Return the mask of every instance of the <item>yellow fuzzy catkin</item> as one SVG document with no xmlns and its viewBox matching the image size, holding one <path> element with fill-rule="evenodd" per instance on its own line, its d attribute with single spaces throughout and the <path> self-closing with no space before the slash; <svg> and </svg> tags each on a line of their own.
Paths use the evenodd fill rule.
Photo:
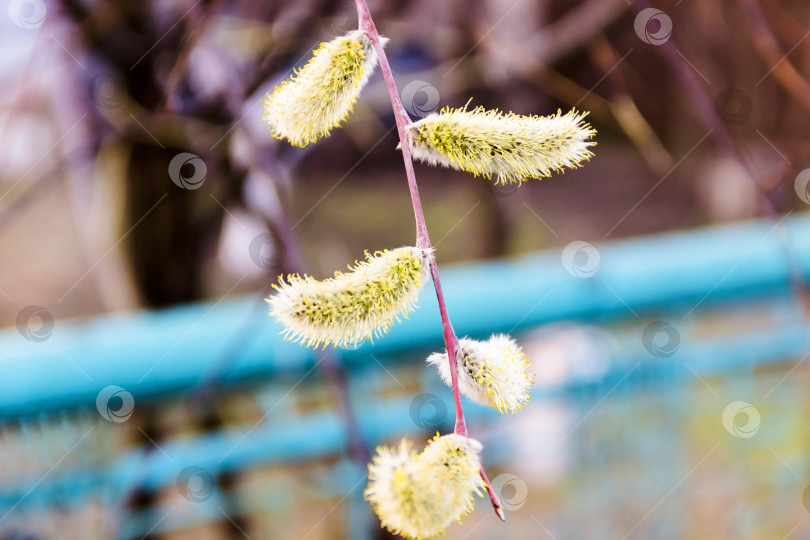
<svg viewBox="0 0 810 540">
<path fill-rule="evenodd" d="M 364 494 L 385 527 L 392 532 L 413 540 L 424 540 L 439 537 L 453 521 L 460 522 L 472 511 L 475 493 L 481 494 L 485 486 L 479 474 L 481 444 L 474 439 L 454 434 L 442 436 L 437 435 L 428 444 L 421 454 L 416 454 L 408 441 L 403 440 L 397 448 L 380 447 L 369 468 L 369 484 Z"/>
<path fill-rule="evenodd" d="M 274 89 L 273 93 L 268 93 L 264 101 L 265 121 L 271 126 L 273 137 L 287 139 L 292 145 L 303 147 L 329 135 L 330 131 L 348 118 L 361 91 L 368 81 L 378 62 L 377 55 L 369 38 L 362 30 L 355 30 L 329 42 L 322 43 L 308 63 Z M 381 37 L 383 45 L 387 40 Z"/>
<path fill-rule="evenodd" d="M 550 176 L 551 172 L 578 167 L 580 162 L 589 159 L 593 154 L 588 148 L 596 144 L 589 140 L 597 133 L 583 119 L 588 114 L 573 110 L 563 115 L 560 111 L 550 116 L 525 116 L 478 107 L 468 112 L 465 107 L 460 109 L 446 108 L 408 126 L 410 150 L 414 158 L 433 165 L 441 165 L 490 178 L 497 175 L 496 183 L 521 183 L 527 179 Z"/>
<path fill-rule="evenodd" d="M 501 412 L 513 413 L 522 408 L 529 402 L 531 395 L 530 391 L 535 375 L 527 370 L 530 362 L 516 342 L 507 335 L 498 334 L 485 341 L 478 341 L 465 338 L 460 339 L 455 362 L 460 392 L 477 403 L 497 408 Z M 451 376 L 447 353 L 433 353 L 427 360 L 430 364 L 436 365 L 444 383 L 451 387 Z"/>
<path fill-rule="evenodd" d="M 385 333 L 402 316 L 412 311 L 420 290 L 428 276 L 431 251 L 414 247 L 403 247 L 366 255 L 366 260 L 358 263 L 349 273 L 336 272 L 333 278 L 320 281 L 308 276 L 291 275 L 279 278 L 279 285 L 273 285 L 275 292 L 267 301 L 270 305 L 270 316 L 277 318 L 285 328 L 284 333 L 288 339 L 314 347 L 332 345 L 338 347 L 346 347 Z"/>
<path fill-rule="evenodd" d="M 480 475 L 480 461 L 479 456 L 483 446 L 479 441 L 462 435 L 452 434 L 440 436 L 438 434 L 430 441 L 420 456 L 423 465 L 431 471 L 439 481 L 434 484 L 446 506 L 446 512 L 452 517 L 452 521 L 461 522 L 473 510 L 474 502 L 474 494 L 482 495 L 482 490 L 486 487 Z"/>
</svg>

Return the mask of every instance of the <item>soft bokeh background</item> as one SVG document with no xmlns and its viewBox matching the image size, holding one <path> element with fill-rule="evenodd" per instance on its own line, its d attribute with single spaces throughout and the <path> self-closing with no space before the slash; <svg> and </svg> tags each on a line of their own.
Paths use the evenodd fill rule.
<svg viewBox="0 0 810 540">
<path fill-rule="evenodd" d="M 0 26 L 0 325 L 10 328 L 0 344 L 0 377 L 25 325 L 71 329 L 97 316 L 237 297 L 253 297 L 214 371 L 199 368 L 202 390 L 140 399 L 127 422 L 107 422 L 90 403 L 39 414 L 0 414 L 0 538 L 385 538 L 362 498 L 363 458 L 382 438 L 368 429 L 345 450 L 304 460 L 295 457 L 225 472 L 205 470 L 159 487 L 141 485 L 142 460 L 120 490 L 94 484 L 82 489 L 52 487 L 53 477 L 112 463 L 119 455 L 159 455 L 170 441 L 283 421 L 306 428 L 309 414 L 340 412 L 346 430 L 379 400 L 400 399 L 418 429 L 417 442 L 448 426 L 448 392 L 422 364 L 424 343 L 414 343 L 414 353 L 345 369 L 340 359 L 326 359 L 326 369 L 262 376 L 241 385 L 220 384 L 229 363 L 269 324 L 260 302 L 280 272 L 306 269 L 323 278 L 369 251 L 413 243 L 413 218 L 386 89 L 376 74 L 345 126 L 320 143 L 301 150 L 272 139 L 262 121 L 261 99 L 319 44 L 356 26 L 354 3 L 347 0 L 118 2 L 89 0 L 4 0 Z M 583 109 L 598 132 L 595 156 L 585 167 L 514 188 L 453 171 L 416 165 L 422 199 L 440 267 L 545 251 L 557 256 L 575 240 L 598 247 L 626 238 L 761 219 L 770 219 L 779 238 L 784 216 L 798 216 L 807 208 L 810 159 L 810 14 L 804 1 L 730 0 L 695 2 L 504 0 L 370 1 L 379 31 L 391 39 L 387 50 L 406 106 L 414 119 L 445 106 L 481 105 L 531 115 Z M 510 418 L 476 413 L 472 431 L 485 442 L 484 462 L 507 503 L 508 523 L 499 524 L 483 499 L 464 524 L 450 528 L 450 538 L 810 538 L 810 517 L 803 501 L 808 461 L 804 352 L 785 350 L 763 367 L 754 358 L 743 367 L 711 376 L 677 377 L 659 365 L 637 378 L 634 347 L 656 362 L 672 356 L 643 341 L 648 322 L 676 318 L 664 346 L 725 336 L 731 344 L 750 332 L 790 321 L 804 333 L 804 273 L 791 275 L 792 294 L 696 310 L 667 307 L 590 317 L 521 329 L 520 339 L 535 362 L 539 385 L 531 407 Z M 720 419 L 729 404 L 752 401 L 756 398 L 758 438 L 734 436 Z M 370 398 L 346 413 L 346 390 Z M 199 509 L 215 493 L 224 502 L 208 514 Z M 67 359 L 81 372 L 89 360 L 72 351 Z"/>
</svg>

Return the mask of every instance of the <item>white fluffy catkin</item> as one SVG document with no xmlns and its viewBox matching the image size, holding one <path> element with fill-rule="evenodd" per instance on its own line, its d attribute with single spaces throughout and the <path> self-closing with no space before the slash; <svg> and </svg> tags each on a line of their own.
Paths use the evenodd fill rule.
<svg viewBox="0 0 810 540">
<path fill-rule="evenodd" d="M 367 83 L 377 64 L 378 58 L 370 38 L 362 30 L 353 30 L 345 35 L 321 44 L 307 64 L 298 70 L 287 80 L 279 84 L 264 100 L 265 120 L 270 126 L 275 137 L 286 139 L 293 145 L 303 147 L 329 135 L 330 131 L 348 118 L 361 91 Z M 381 37 L 383 45 L 387 40 Z"/>
<path fill-rule="evenodd" d="M 455 362 L 460 392 L 477 403 L 497 408 L 501 412 L 514 413 L 529 402 L 531 386 L 534 381 L 534 374 L 527 370 L 530 362 L 515 341 L 505 334 L 496 334 L 486 341 L 479 341 L 465 338 L 460 339 Z M 430 364 L 436 365 L 445 384 L 451 385 L 450 364 L 446 353 L 433 353 L 427 360 Z"/>
<path fill-rule="evenodd" d="M 434 113 L 408 126 L 408 142 L 414 158 L 432 165 L 440 165 L 473 173 L 488 178 L 497 177 L 496 183 L 521 183 L 529 178 L 540 178 L 550 176 L 551 172 L 578 167 L 580 162 L 588 159 L 593 155 L 589 148 L 597 144 L 589 140 L 597 133 L 583 119 L 588 114 L 573 110 L 563 115 L 561 111 L 549 116 L 526 116 L 478 107 L 469 112 L 466 107 L 459 109 L 445 108 L 439 113 Z"/>
<path fill-rule="evenodd" d="M 383 334 L 402 316 L 412 311 L 420 290 L 428 276 L 431 251 L 414 247 L 403 247 L 370 254 L 366 252 L 366 260 L 358 263 L 349 273 L 335 272 L 334 277 L 320 281 L 308 276 L 291 275 L 279 278 L 279 284 L 273 286 L 276 292 L 267 300 L 270 305 L 270 316 L 277 318 L 285 328 L 284 333 L 288 339 L 314 347 L 332 345 L 336 347 L 346 347 Z"/>
<path fill-rule="evenodd" d="M 385 527 L 392 532 L 412 540 L 424 540 L 439 537 L 453 521 L 460 522 L 473 510 L 474 494 L 481 494 L 485 486 L 479 474 L 480 465 L 479 456 L 482 446 L 477 440 L 454 434 L 442 436 L 437 436 L 428 443 L 422 454 L 416 454 L 411 448 L 410 442 L 403 440 L 397 448 L 379 447 L 377 453 L 369 467 L 369 483 L 364 495 Z"/>
</svg>

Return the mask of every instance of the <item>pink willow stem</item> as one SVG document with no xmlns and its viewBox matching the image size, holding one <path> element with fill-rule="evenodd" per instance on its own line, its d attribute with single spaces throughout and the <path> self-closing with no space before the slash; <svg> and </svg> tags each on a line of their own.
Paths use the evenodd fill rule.
<svg viewBox="0 0 810 540">
<path fill-rule="evenodd" d="M 361 29 L 366 33 L 371 40 L 377 52 L 381 69 L 388 88 L 400 140 L 402 153 L 416 222 L 416 247 L 423 249 L 432 249 L 418 190 L 409 146 L 406 141 L 408 136 L 406 128 L 411 122 L 398 93 L 390 66 L 365 0 L 356 0 Z M 456 415 L 455 433 L 467 436 L 467 430 L 460 399 L 455 362 L 455 355 L 458 348 L 458 341 L 449 319 L 439 278 L 435 257 L 430 257 L 430 268 L 436 292 L 442 323 L 444 338 L 450 363 L 450 370 L 455 403 Z"/>
<path fill-rule="evenodd" d="M 432 249 L 416 181 L 410 149 L 407 143 L 408 134 L 406 127 L 411 124 L 411 120 L 400 98 L 388 60 L 375 25 L 365 0 L 356 0 L 360 28 L 364 31 L 371 41 L 378 55 L 380 67 L 387 86 L 397 127 L 416 224 L 416 247 L 423 249 Z M 449 362 L 456 414 L 456 419 L 454 433 L 465 436 L 468 434 L 460 398 L 456 364 L 456 355 L 459 343 L 448 315 L 440 281 L 435 257 L 431 256 L 429 264 L 436 294 L 442 322 L 443 333 Z M 497 495 L 492 488 L 482 467 L 479 472 L 485 483 L 494 509 L 499 518 L 506 521 Z"/>
</svg>

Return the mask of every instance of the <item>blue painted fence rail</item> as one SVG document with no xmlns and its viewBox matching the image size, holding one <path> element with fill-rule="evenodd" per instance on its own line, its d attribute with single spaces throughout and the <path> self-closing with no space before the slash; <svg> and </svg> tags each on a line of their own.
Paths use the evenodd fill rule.
<svg viewBox="0 0 810 540">
<path fill-rule="evenodd" d="M 639 317 L 640 326 L 661 314 L 677 318 L 683 330 L 695 322 L 691 317 L 698 309 L 722 303 L 769 310 L 770 325 L 749 331 L 682 342 L 674 360 L 689 359 L 689 371 L 679 362 L 662 362 L 649 356 L 634 333 L 631 343 L 620 343 L 620 358 L 599 380 L 568 381 L 557 387 L 535 389 L 535 402 L 549 396 L 572 396 L 618 382 L 630 388 L 655 381 L 672 383 L 695 376 L 739 371 L 804 355 L 808 347 L 806 323 L 791 296 L 791 264 L 795 264 L 806 281 L 810 275 L 810 216 L 803 215 L 784 221 L 793 252 L 791 261 L 773 222 L 756 222 L 598 245 L 599 263 L 596 273 L 588 279 L 576 277 L 564 268 L 560 250 L 517 259 L 449 268 L 442 272 L 452 318 L 459 332 L 480 337 L 496 331 L 514 331 L 561 319 L 598 320 Z M 33 421 L 50 413 L 75 409 L 94 409 L 98 392 L 109 384 L 125 387 L 136 399 L 159 398 L 194 387 L 211 366 L 233 351 L 225 382 L 261 380 L 272 375 L 302 373 L 313 367 L 314 352 L 283 341 L 257 298 L 239 298 L 166 310 L 75 321 L 57 321 L 52 337 L 41 343 L 28 342 L 13 328 L 0 333 L 0 421 Z M 0 514 L 104 493 L 113 501 L 137 475 L 146 487 L 157 489 L 173 484 L 186 466 L 202 467 L 211 474 L 340 454 L 347 446 L 339 418 L 333 412 L 321 412 L 290 419 L 272 419 L 257 428 L 226 430 L 162 443 L 163 450 L 144 457 L 141 450 L 130 451 L 101 466 L 65 470 L 42 481 L 38 476 L 0 489 Z M 422 293 L 422 307 L 378 343 L 339 353 L 349 367 L 370 363 L 368 354 L 384 360 L 390 355 L 441 348 L 440 324 L 432 290 Z M 409 414 L 409 400 L 393 399 L 384 402 L 355 394 L 356 405 L 364 410 L 359 425 L 368 442 L 410 434 L 420 430 Z M 153 508 L 132 518 L 121 538 L 138 538 L 152 530 L 162 513 Z M 362 479 L 362 474 L 345 463 L 332 472 L 342 493 Z M 261 335 L 245 344 L 232 343 L 247 319 Z M 470 423 L 487 422 L 494 412 L 473 405 L 466 410 Z M 204 521 L 220 519 L 216 507 L 191 517 Z M 161 530 L 179 529 L 193 523 L 188 519 L 161 524 Z M 501 458 L 496 445 L 491 447 L 486 460 L 496 464 Z M 441 398 L 452 408 L 448 394 Z"/>
<path fill-rule="evenodd" d="M 603 319 L 664 310 L 689 316 L 694 309 L 718 303 L 789 295 L 791 264 L 796 264 L 806 281 L 810 276 L 810 215 L 801 214 L 782 221 L 796 257 L 792 263 L 774 222 L 758 221 L 597 245 L 600 266 L 593 276 L 586 279 L 574 276 L 563 267 L 560 250 L 508 260 L 445 268 L 442 275 L 451 317 L 460 335 L 485 336 L 492 332 L 516 330 L 562 319 Z M 41 343 L 26 341 L 16 329 L 0 331 L 0 419 L 24 417 L 72 408 L 93 407 L 99 391 L 110 384 L 125 387 L 137 400 L 191 389 L 219 358 L 232 337 L 251 314 L 266 321 L 257 338 L 237 353 L 225 377 L 228 382 L 308 369 L 315 359 L 312 351 L 280 339 L 278 325 L 264 315 L 255 298 L 237 298 L 180 307 L 162 311 L 110 316 L 91 320 L 57 321 L 52 337 Z M 441 329 L 434 296 L 428 287 L 421 295 L 421 307 L 379 342 L 339 353 L 344 362 L 362 361 L 368 354 L 385 355 L 441 347 Z M 799 336 L 791 346 L 804 347 Z"/>
</svg>

